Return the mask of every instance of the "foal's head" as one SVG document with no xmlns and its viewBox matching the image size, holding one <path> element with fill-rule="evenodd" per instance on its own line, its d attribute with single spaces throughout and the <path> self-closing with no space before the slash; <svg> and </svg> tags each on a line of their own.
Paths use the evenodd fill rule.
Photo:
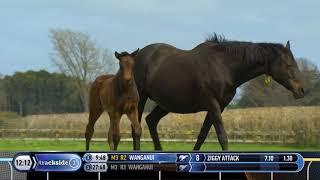
<svg viewBox="0 0 320 180">
<path fill-rule="evenodd" d="M 135 56 L 138 54 L 139 50 L 138 48 L 137 50 L 133 52 L 130 54 L 127 52 L 120 52 L 122 53 L 115 52 L 115 56 L 119 61 L 119 65 L 120 69 L 119 70 L 119 74 L 124 81 L 129 85 L 131 85 L 134 81 L 134 77 L 133 73 L 134 63 Z"/>
</svg>

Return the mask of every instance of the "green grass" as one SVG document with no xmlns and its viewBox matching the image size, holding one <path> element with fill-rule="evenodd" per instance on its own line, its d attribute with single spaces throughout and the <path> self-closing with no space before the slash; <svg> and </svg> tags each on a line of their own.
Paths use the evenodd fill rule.
<svg viewBox="0 0 320 180">
<path fill-rule="evenodd" d="M 33 141 L 29 140 L 0 140 L 0 151 L 84 151 L 85 141 L 57 141 L 59 140 L 51 141 L 41 141 L 37 140 Z M 229 143 L 230 151 L 318 151 L 319 148 L 308 147 L 308 148 L 299 147 L 292 145 L 286 145 L 264 144 L 257 144 Z M 162 143 L 163 151 L 192 151 L 194 143 Z M 90 150 L 95 151 L 109 151 L 109 148 L 106 142 L 92 142 Z M 205 151 L 221 151 L 220 145 L 216 143 L 205 143 L 200 150 Z M 132 143 L 125 142 L 121 142 L 118 149 L 120 151 L 132 151 Z M 152 143 L 141 143 L 141 151 L 153 151 L 154 149 Z"/>
</svg>

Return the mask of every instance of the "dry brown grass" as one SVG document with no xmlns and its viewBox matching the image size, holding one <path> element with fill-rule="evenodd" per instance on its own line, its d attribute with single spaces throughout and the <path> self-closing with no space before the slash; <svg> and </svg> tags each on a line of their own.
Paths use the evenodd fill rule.
<svg viewBox="0 0 320 180">
<path fill-rule="evenodd" d="M 230 140 L 249 142 L 269 142 L 307 144 L 319 144 L 320 140 L 320 106 L 314 107 L 284 107 L 256 108 L 238 109 L 226 110 L 223 114 L 223 120 Z M 0 129 L 4 129 L 0 135 L 3 137 L 58 137 L 83 138 L 88 116 L 87 112 L 79 114 L 61 114 L 33 115 L 22 118 L 17 118 L 2 122 Z M 158 129 L 161 138 L 188 139 L 195 139 L 202 125 L 206 113 L 203 112 L 192 114 L 169 114 L 160 121 Z M 109 124 L 109 120 L 108 116 L 105 112 L 98 120 L 95 126 L 95 132 L 94 137 L 105 138 Z M 131 130 L 130 123 L 126 116 L 123 116 L 121 123 L 121 131 L 122 137 L 130 138 L 131 134 Z M 144 120 L 142 121 L 143 133 L 143 138 L 149 138 L 149 131 Z M 216 140 L 214 129 L 212 127 L 208 139 Z"/>
</svg>

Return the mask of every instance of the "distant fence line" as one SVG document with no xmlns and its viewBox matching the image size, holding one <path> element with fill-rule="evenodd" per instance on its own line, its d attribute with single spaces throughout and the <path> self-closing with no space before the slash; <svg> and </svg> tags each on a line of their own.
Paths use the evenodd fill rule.
<svg viewBox="0 0 320 180">
<path fill-rule="evenodd" d="M 0 140 L 13 140 L 32 141 L 76 141 L 85 141 L 85 138 L 0 138 Z M 235 140 L 231 139 L 230 138 L 229 143 L 258 143 L 277 144 L 281 144 L 281 142 L 276 141 L 272 142 L 268 141 L 263 141 L 243 140 Z M 198 140 L 196 139 L 171 139 L 163 138 L 162 137 L 161 142 L 177 142 L 190 143 L 194 143 Z M 106 142 L 106 138 L 93 138 L 92 141 L 95 142 Z M 141 138 L 140 142 L 152 142 L 152 139 L 150 138 Z M 124 142 L 131 142 L 133 141 L 132 138 L 121 138 L 121 141 Z M 206 142 L 213 143 L 218 143 L 218 140 L 211 139 L 207 139 Z"/>
</svg>

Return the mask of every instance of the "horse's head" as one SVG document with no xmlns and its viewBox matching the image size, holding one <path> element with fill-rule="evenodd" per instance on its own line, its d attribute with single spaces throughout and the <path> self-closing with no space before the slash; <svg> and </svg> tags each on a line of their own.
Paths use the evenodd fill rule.
<svg viewBox="0 0 320 180">
<path fill-rule="evenodd" d="M 138 49 L 130 54 L 127 52 L 122 52 L 120 53 L 116 52 L 114 53 L 116 58 L 119 60 L 119 65 L 120 69 L 119 71 L 122 78 L 126 83 L 131 84 L 132 84 L 134 80 L 133 71 L 134 65 L 134 61 L 135 57 L 139 51 L 139 49 Z"/>
<path fill-rule="evenodd" d="M 288 40 L 287 43 L 285 47 L 280 49 L 279 52 L 280 55 L 270 63 L 269 68 L 269 73 L 275 81 L 276 81 L 282 85 L 287 89 L 291 91 L 296 99 L 304 97 L 304 92 L 303 85 L 302 81 L 297 78 L 297 76 L 300 72 L 298 68 L 297 64 L 290 49 L 290 44 Z"/>
</svg>

